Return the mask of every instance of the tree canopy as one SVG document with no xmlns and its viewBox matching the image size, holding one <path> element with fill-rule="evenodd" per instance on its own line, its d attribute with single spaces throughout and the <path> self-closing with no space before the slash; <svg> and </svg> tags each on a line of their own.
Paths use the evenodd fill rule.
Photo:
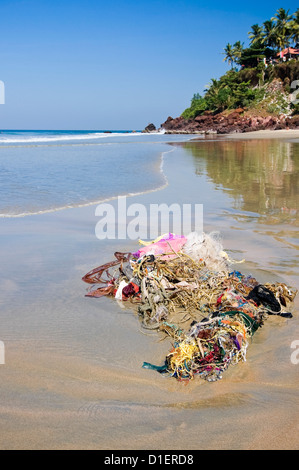
<svg viewBox="0 0 299 470">
<path fill-rule="evenodd" d="M 299 8 L 292 14 L 284 8 L 279 8 L 273 17 L 265 21 L 261 25 L 257 24 L 252 25 L 248 34 L 249 44 L 246 48 L 241 41 L 237 41 L 233 44 L 228 43 L 223 50 L 224 60 L 229 66 L 228 72 L 217 80 L 213 78 L 203 95 L 194 94 L 190 106 L 181 115 L 186 119 L 192 119 L 208 110 L 215 112 L 220 112 L 226 109 L 232 109 L 238 107 L 246 107 L 262 97 L 261 85 L 263 85 L 265 78 L 265 60 L 269 63 L 271 58 L 275 62 L 278 52 L 288 47 L 296 47 L 299 40 Z M 277 74 L 268 72 L 267 79 L 276 78 Z M 284 67 L 283 73 L 287 71 L 287 67 Z M 296 71 L 299 69 L 296 64 Z"/>
</svg>

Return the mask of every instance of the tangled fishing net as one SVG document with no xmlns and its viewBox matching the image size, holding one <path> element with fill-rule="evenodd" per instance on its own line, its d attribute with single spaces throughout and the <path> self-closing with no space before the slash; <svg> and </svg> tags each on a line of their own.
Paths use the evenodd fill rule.
<svg viewBox="0 0 299 470">
<path fill-rule="evenodd" d="M 222 374 L 228 367 L 246 359 L 246 354 L 250 339 L 263 324 L 269 315 L 279 315 L 291 319 L 290 307 L 298 291 L 283 283 L 261 284 L 253 277 L 231 269 L 231 264 L 243 262 L 231 260 L 223 249 L 218 233 L 202 234 L 192 232 L 187 237 L 170 234 L 166 234 L 151 242 L 140 241 L 141 248 L 134 253 L 115 253 L 115 260 L 94 269 L 83 277 L 83 281 L 92 285 L 86 295 L 92 297 L 112 296 L 119 301 L 129 301 L 138 314 L 142 325 L 145 329 L 156 330 L 171 338 L 173 346 L 162 365 L 158 366 L 145 362 L 142 367 L 156 370 L 161 373 L 170 375 L 180 380 L 190 380 L 196 375 L 208 381 L 214 381 L 222 378 Z"/>
</svg>

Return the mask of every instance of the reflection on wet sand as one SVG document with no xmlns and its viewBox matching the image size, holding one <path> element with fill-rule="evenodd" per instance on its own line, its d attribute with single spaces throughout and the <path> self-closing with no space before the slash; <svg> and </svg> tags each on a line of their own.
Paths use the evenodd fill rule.
<svg viewBox="0 0 299 470">
<path fill-rule="evenodd" d="M 257 217 L 257 223 L 278 224 L 290 224 L 298 227 L 299 183 L 299 144 L 283 141 L 252 140 L 254 141 L 212 141 L 202 142 L 198 145 L 191 142 L 184 144 L 184 148 L 193 155 L 196 174 L 204 173 L 212 180 L 217 187 L 230 194 L 233 199 L 233 208 L 239 211 L 251 213 Z"/>
<path fill-rule="evenodd" d="M 220 140 L 214 139 L 182 143 L 181 145 L 188 153 L 192 155 L 195 172 L 199 179 L 204 178 L 210 181 L 214 189 L 214 198 L 218 193 L 219 203 L 213 221 L 218 220 L 221 230 L 231 230 L 229 237 L 233 238 L 234 249 L 239 250 L 245 244 L 247 248 L 246 258 L 253 268 L 255 261 L 259 261 L 259 268 L 269 269 L 279 275 L 286 276 L 291 283 L 298 277 L 299 247 L 298 227 L 299 223 L 299 143 L 281 140 Z M 223 200 L 224 193 L 229 197 L 230 203 L 226 204 Z"/>
</svg>

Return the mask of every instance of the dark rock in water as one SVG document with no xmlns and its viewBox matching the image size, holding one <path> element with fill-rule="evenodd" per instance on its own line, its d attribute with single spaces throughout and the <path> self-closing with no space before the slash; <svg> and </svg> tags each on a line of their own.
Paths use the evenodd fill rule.
<svg viewBox="0 0 299 470">
<path fill-rule="evenodd" d="M 154 124 L 153 123 L 149 123 L 151 124 L 148 124 L 145 128 L 143 132 L 151 132 L 156 131 L 156 128 Z"/>
</svg>

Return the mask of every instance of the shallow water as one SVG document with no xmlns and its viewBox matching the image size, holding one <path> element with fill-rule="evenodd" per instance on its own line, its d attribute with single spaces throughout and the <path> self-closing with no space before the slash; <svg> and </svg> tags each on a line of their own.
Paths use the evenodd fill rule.
<svg viewBox="0 0 299 470">
<path fill-rule="evenodd" d="M 110 133 L 75 131 L 41 131 L 29 132 L 12 131 L 0 134 L 0 217 L 14 217 L 55 211 L 63 209 L 89 205 L 121 195 L 137 194 L 161 187 L 166 183 L 161 170 L 161 157 L 168 141 L 177 141 L 180 136 L 167 136 L 162 133 L 151 134 L 115 132 Z"/>
<path fill-rule="evenodd" d="M 228 369 L 220 382 L 209 383 L 196 379 L 187 385 L 142 368 L 143 361 L 162 364 L 171 344 L 154 334 L 149 335 L 140 329 L 139 321 L 127 304 L 122 306 L 110 298 L 92 299 L 84 297 L 86 286 L 80 279 L 87 271 L 113 258 L 113 252 L 134 250 L 138 242 L 130 240 L 97 240 L 94 232 L 97 221 L 93 206 L 27 217 L 1 220 L 1 260 L 0 289 L 1 340 L 5 343 L 6 364 L 1 366 L 0 445 L 2 449 L 32 448 L 109 449 L 298 449 L 298 365 L 291 363 L 292 341 L 299 340 L 298 297 L 293 319 L 270 317 L 254 337 L 248 349 L 247 362 Z M 299 144 L 285 141 L 230 141 L 210 139 L 203 141 L 168 146 L 163 167 L 169 185 L 158 191 L 134 197 L 127 201 L 148 205 L 155 203 L 201 203 L 204 207 L 204 231 L 220 230 L 225 250 L 236 260 L 247 260 L 236 268 L 256 276 L 261 282 L 279 280 L 298 287 L 298 196 Z"/>
</svg>

